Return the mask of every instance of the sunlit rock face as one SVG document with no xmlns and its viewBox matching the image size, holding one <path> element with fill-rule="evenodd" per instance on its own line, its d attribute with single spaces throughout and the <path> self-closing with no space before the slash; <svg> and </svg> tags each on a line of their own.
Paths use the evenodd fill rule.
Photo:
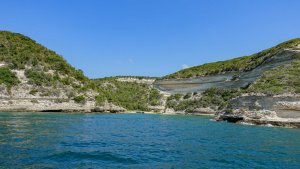
<svg viewBox="0 0 300 169">
<path fill-rule="evenodd" d="M 244 96 L 236 98 L 230 101 L 230 106 L 231 104 L 232 109 L 241 109 L 249 111 L 255 111 L 265 110 L 274 111 L 278 117 L 283 118 L 300 118 L 300 96 L 275 96 L 277 97 L 271 96 L 259 96 L 252 95 L 248 96 Z"/>
<path fill-rule="evenodd" d="M 202 77 L 186 79 L 175 79 L 159 80 L 154 83 L 154 86 L 158 89 L 162 91 L 174 94 L 177 93 L 181 93 L 202 92 L 213 87 L 228 89 L 231 89 L 244 87 L 253 82 L 259 77 L 266 71 L 281 65 L 288 63 L 297 57 L 300 57 L 300 52 L 292 50 L 285 49 L 287 50 L 283 50 L 272 56 L 268 57 L 268 59 L 259 66 L 254 69 L 249 71 L 245 71 L 225 72 L 221 74 L 214 75 L 210 75 Z"/>
</svg>

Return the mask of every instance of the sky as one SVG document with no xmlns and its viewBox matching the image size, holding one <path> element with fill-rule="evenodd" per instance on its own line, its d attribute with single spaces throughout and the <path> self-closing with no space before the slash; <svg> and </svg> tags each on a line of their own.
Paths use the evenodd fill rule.
<svg viewBox="0 0 300 169">
<path fill-rule="evenodd" d="M 21 33 L 32 38 L 39 43 L 55 51 L 61 55 L 73 66 L 84 71 L 85 75 L 92 78 L 121 75 L 150 76 L 163 76 L 185 68 L 211 62 L 252 54 L 290 39 L 300 37 L 300 0 L 220 0 L 216 1 L 208 0 L 0 0 L 0 30 L 6 30 Z"/>
</svg>

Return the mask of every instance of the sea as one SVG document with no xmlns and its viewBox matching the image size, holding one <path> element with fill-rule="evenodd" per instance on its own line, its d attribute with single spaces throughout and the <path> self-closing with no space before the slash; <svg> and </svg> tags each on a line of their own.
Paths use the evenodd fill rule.
<svg viewBox="0 0 300 169">
<path fill-rule="evenodd" d="M 97 114 L 73 113 L 31 113 L 27 112 L 11 113 L 1 112 L 0 117 L 0 169 L 13 169 L 24 168 L 28 169 L 43 168 L 71 169 L 80 168 L 86 169 L 109 168 L 137 168 L 146 169 L 167 168 L 190 169 L 197 168 L 201 169 L 236 168 L 279 169 L 300 168 L 300 129 L 279 128 L 268 126 L 259 126 L 235 124 L 223 122 L 215 122 L 210 117 L 200 116 L 174 115 L 142 114 L 107 114 L 103 113 Z"/>
</svg>

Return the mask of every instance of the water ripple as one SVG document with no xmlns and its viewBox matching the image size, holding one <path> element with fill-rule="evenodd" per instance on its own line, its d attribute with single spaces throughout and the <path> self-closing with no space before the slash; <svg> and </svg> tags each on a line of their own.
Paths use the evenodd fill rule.
<svg viewBox="0 0 300 169">
<path fill-rule="evenodd" d="M 185 116 L 172 116 L 137 114 L 78 114 L 56 113 L 0 113 L 0 168 L 100 168 L 218 168 L 290 168 L 300 169 L 300 130 L 263 127 L 214 122 L 205 117 Z"/>
<path fill-rule="evenodd" d="M 44 157 L 44 160 L 49 160 L 61 162 L 67 162 L 65 161 L 74 162 L 83 160 L 98 161 L 104 161 L 120 163 L 125 164 L 137 164 L 137 160 L 136 162 L 134 159 L 123 157 L 120 155 L 115 154 L 110 152 L 102 152 L 98 151 L 88 152 L 83 152 L 65 151 L 67 152 L 63 152 L 55 154 L 50 156 Z"/>
</svg>

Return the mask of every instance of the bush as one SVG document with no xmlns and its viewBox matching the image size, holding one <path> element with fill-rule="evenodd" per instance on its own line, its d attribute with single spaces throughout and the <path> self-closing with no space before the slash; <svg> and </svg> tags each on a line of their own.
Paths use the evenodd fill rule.
<svg viewBox="0 0 300 169">
<path fill-rule="evenodd" d="M 151 89 L 150 92 L 149 97 L 149 101 L 151 106 L 156 106 L 160 104 L 161 98 L 162 97 L 158 90 L 154 89 Z"/>
<path fill-rule="evenodd" d="M 8 88 L 9 89 L 13 86 L 14 86 L 20 83 L 20 82 L 16 75 L 12 71 L 11 72 L 9 68 L 5 67 L 0 67 L 0 84 L 5 84 Z"/>
<path fill-rule="evenodd" d="M 29 93 L 29 94 L 34 95 L 39 91 L 36 89 L 32 89 Z"/>
<path fill-rule="evenodd" d="M 86 102 L 86 98 L 84 96 L 80 95 L 81 96 L 77 96 L 72 99 L 77 103 L 84 104 Z"/>
<path fill-rule="evenodd" d="M 265 72 L 264 73 L 258 80 L 256 80 L 254 84 L 250 85 L 246 91 L 249 92 L 258 92 L 272 95 L 276 94 L 280 94 L 289 92 L 294 93 L 299 93 L 300 79 L 299 73 L 300 71 L 300 59 L 297 59 L 287 64 Z"/>
<path fill-rule="evenodd" d="M 33 103 L 36 104 L 38 103 L 38 100 L 34 99 L 30 101 Z"/>
<path fill-rule="evenodd" d="M 192 94 L 190 93 L 186 93 L 188 94 L 184 95 L 183 99 L 187 99 L 191 98 Z"/>
<path fill-rule="evenodd" d="M 98 105 L 102 105 L 105 100 L 114 104 L 125 108 L 129 110 L 134 110 L 147 111 L 149 110 L 148 106 L 150 105 L 155 106 L 160 104 L 160 100 L 162 96 L 159 92 L 158 90 L 151 88 L 151 86 L 147 84 L 141 84 L 134 82 L 122 82 L 117 80 L 117 78 L 104 78 L 102 79 L 96 79 L 93 81 L 94 85 L 97 89 L 99 94 L 96 98 L 96 101 Z"/>
<path fill-rule="evenodd" d="M 104 105 L 102 104 L 106 101 L 106 97 L 102 95 L 99 95 L 95 97 L 95 98 L 97 105 Z"/>
<path fill-rule="evenodd" d="M 38 86 L 42 86 L 44 85 L 49 86 L 53 84 L 54 82 L 54 81 L 51 74 L 46 74 L 42 72 L 37 70 L 29 69 L 30 70 L 26 70 L 25 73 L 26 76 L 29 80 L 29 84 L 33 84 Z"/>
<path fill-rule="evenodd" d="M 238 90 L 231 90 L 215 88 L 211 88 L 202 93 L 202 97 L 198 99 L 192 99 L 188 96 L 184 96 L 182 100 L 178 99 L 178 96 L 172 95 L 168 98 L 167 103 L 167 107 L 172 108 L 176 111 L 182 111 L 191 112 L 198 108 L 217 107 L 219 111 L 227 107 L 228 103 L 231 99 L 236 97 L 240 95 L 240 91 Z M 183 99 L 186 98 L 188 99 Z"/>
</svg>

